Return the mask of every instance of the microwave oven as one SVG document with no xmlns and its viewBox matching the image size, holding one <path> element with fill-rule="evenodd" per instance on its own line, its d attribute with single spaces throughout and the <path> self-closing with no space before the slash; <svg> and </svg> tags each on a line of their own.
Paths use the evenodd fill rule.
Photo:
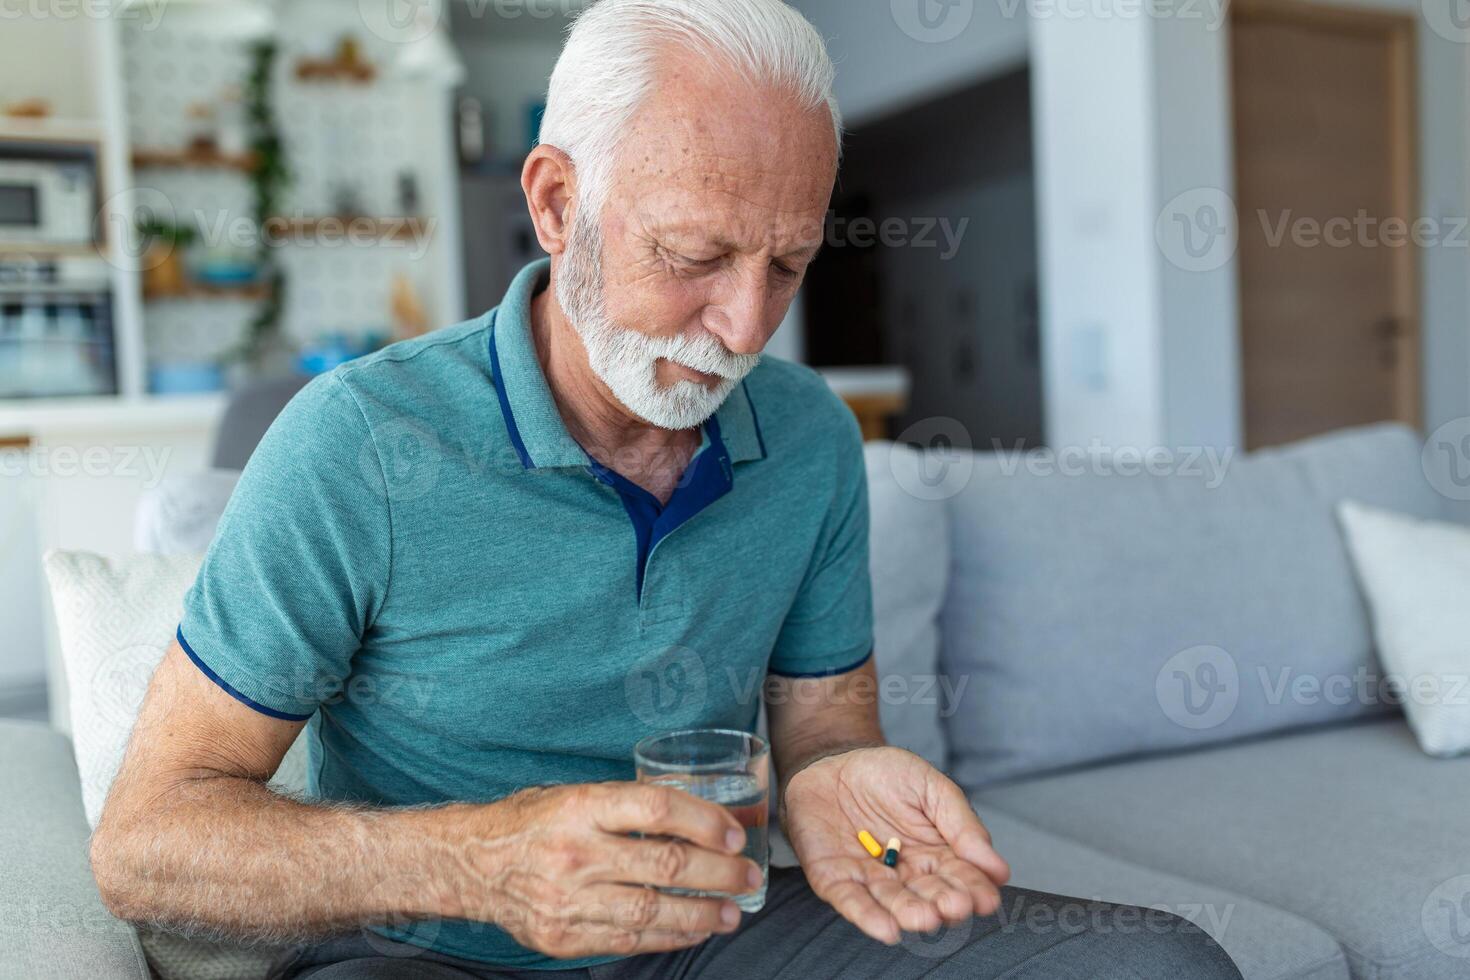
<svg viewBox="0 0 1470 980">
<path fill-rule="evenodd" d="M 96 157 L 91 146 L 18 143 L 0 143 L 0 247 L 72 248 L 89 246 L 95 242 L 94 224 L 99 204 Z"/>
</svg>

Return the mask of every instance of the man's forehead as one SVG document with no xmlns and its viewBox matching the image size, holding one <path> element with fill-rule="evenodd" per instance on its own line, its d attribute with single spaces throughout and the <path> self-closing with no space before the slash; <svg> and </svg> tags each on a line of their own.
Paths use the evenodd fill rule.
<svg viewBox="0 0 1470 980">
<path fill-rule="evenodd" d="M 662 62 L 653 87 L 631 122 L 626 143 L 629 166 L 650 169 L 667 178 L 724 185 L 735 194 L 748 186 L 773 179 L 830 190 L 836 163 L 836 137 L 830 111 L 825 107 L 804 107 L 794 94 L 754 83 L 734 70 L 706 60 L 692 58 L 686 53 L 673 53 Z"/>
<path fill-rule="evenodd" d="M 690 211 L 671 217 L 651 213 L 644 216 L 642 223 L 648 234 L 666 244 L 675 245 L 683 244 L 714 248 L 723 252 L 769 250 L 778 255 L 816 254 L 823 241 L 825 211 L 819 214 L 786 214 L 778 216 L 748 213 L 732 215 L 723 209 L 712 209 L 703 215 Z"/>
<path fill-rule="evenodd" d="M 675 153 L 672 164 L 665 155 L 662 165 L 651 167 L 657 157 L 651 152 L 647 162 L 624 172 L 625 198 L 646 230 L 667 238 L 691 239 L 741 250 L 769 247 L 783 255 L 819 245 L 833 187 L 833 175 L 818 161 L 771 161 L 763 166 L 752 166 L 748 159 Z"/>
</svg>

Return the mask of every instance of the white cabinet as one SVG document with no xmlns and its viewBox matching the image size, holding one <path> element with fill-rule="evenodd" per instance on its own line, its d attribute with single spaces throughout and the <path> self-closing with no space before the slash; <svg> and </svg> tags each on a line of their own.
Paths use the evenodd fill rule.
<svg viewBox="0 0 1470 980">
<path fill-rule="evenodd" d="M 39 613 L 43 600 L 35 522 L 36 480 L 30 475 L 32 459 L 30 447 L 22 440 L 0 440 L 0 713 L 28 706 L 35 701 L 44 682 L 44 623 Z"/>
<path fill-rule="evenodd" d="M 55 632 L 39 557 L 51 549 L 85 550 L 116 558 L 132 553 L 134 517 L 140 496 L 166 478 L 199 471 L 208 465 L 215 426 L 224 404 L 221 397 L 135 400 L 115 399 L 0 406 L 0 440 L 28 440 L 28 449 L 0 450 L 0 713 L 38 698 L 48 672 L 54 674 L 58 660 Z M 51 690 L 52 723 L 65 728 L 65 705 L 58 703 L 59 690 Z"/>
</svg>

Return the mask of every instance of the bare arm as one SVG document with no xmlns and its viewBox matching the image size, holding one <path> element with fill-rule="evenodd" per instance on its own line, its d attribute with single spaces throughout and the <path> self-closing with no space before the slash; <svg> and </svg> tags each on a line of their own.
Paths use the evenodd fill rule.
<svg viewBox="0 0 1470 980">
<path fill-rule="evenodd" d="M 169 927 L 275 940 L 329 932 L 393 913 L 429 916 L 449 913 L 447 899 L 409 881 L 394 882 L 384 871 L 444 864 L 449 826 L 466 814 L 448 811 L 386 811 L 306 805 L 271 791 L 266 784 L 303 724 L 264 716 L 233 699 L 202 674 L 174 644 L 156 672 L 92 842 L 92 864 L 105 900 L 117 915 Z"/>
<path fill-rule="evenodd" d="M 887 745 L 880 727 L 877 707 L 878 683 L 874 659 L 870 658 L 864 665 L 846 674 L 817 678 L 786 678 L 774 674 L 769 676 L 764 691 L 767 706 L 773 758 L 780 780 L 781 800 L 791 776 L 820 759 L 854 749 Z"/>
<path fill-rule="evenodd" d="M 733 904 L 711 899 L 673 898 L 628 883 L 672 885 L 733 893 L 749 891 L 753 865 L 737 856 L 744 833 L 724 809 L 675 791 L 621 783 L 528 790 L 493 804 L 449 804 L 438 808 L 388 809 L 305 803 L 274 793 L 266 784 L 302 725 L 267 717 L 234 700 L 201 673 L 175 644 L 157 669 L 92 842 L 92 866 L 105 902 L 118 917 L 180 931 L 276 942 L 309 939 L 397 917 L 473 918 L 501 926 L 520 942 L 551 956 L 624 955 L 685 947 L 739 925 Z M 681 838 L 688 842 L 630 840 L 632 830 Z"/>
</svg>

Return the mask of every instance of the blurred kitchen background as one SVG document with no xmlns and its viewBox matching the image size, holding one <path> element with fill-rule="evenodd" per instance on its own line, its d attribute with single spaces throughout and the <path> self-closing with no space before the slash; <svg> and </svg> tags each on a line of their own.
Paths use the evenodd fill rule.
<svg viewBox="0 0 1470 980">
<path fill-rule="evenodd" d="M 1254 448 L 1383 418 L 1429 428 L 1470 415 L 1470 11 L 1461 0 L 1172 0 L 792 0 L 830 40 L 851 135 L 824 251 L 771 352 L 817 366 L 853 407 L 869 436 L 994 446 Z M 514 272 L 538 254 L 518 185 L 519 165 L 536 138 L 546 82 L 577 0 L 30 0 L 0 8 L 0 714 L 45 715 L 43 650 L 54 648 L 37 556 L 50 547 L 129 552 L 139 499 L 166 477 L 221 465 L 216 434 L 229 404 L 494 306 Z M 1394 220 L 1419 231 L 1395 243 Z"/>
</svg>

